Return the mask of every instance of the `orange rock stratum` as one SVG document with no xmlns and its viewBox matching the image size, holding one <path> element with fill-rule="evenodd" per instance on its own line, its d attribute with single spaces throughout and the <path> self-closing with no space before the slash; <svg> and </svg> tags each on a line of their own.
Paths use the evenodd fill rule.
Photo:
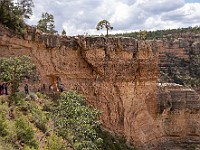
<svg viewBox="0 0 200 150">
<path fill-rule="evenodd" d="M 133 144 L 140 149 L 156 150 L 163 149 L 169 149 L 186 147 L 192 144 L 197 146 L 200 142 L 200 115 L 199 111 L 200 105 L 200 97 L 194 90 L 175 84 L 157 84 L 159 77 L 159 52 L 163 50 L 163 41 L 140 41 L 130 38 L 115 38 L 93 37 L 61 37 L 44 35 L 30 28 L 28 36 L 21 38 L 11 34 L 7 29 L 0 27 L 0 57 L 4 57 L 24 55 L 28 55 L 36 65 L 39 73 L 39 77 L 40 81 L 36 81 L 31 85 L 31 89 L 36 91 L 41 89 L 45 84 L 45 88 L 48 92 L 49 85 L 53 84 L 55 88 L 57 79 L 64 84 L 65 90 L 76 90 L 84 96 L 88 103 L 101 111 L 101 117 L 104 127 L 117 134 L 121 134 L 125 136 L 128 142 Z"/>
</svg>

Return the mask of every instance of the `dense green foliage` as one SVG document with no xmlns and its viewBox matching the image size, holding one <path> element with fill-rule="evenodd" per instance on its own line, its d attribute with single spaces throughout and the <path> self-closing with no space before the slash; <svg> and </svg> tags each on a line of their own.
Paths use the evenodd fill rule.
<svg viewBox="0 0 200 150">
<path fill-rule="evenodd" d="M 38 149 L 39 150 L 66 150 L 70 147 L 75 149 L 100 150 L 133 150 L 129 147 L 125 144 L 125 139 L 121 137 L 114 136 L 108 132 L 104 131 L 99 128 L 100 123 L 98 120 L 98 111 L 91 108 L 85 105 L 83 98 L 74 92 L 64 92 L 59 100 L 59 104 L 53 101 L 45 95 L 40 93 L 32 93 L 27 97 L 24 92 L 17 93 L 18 104 L 9 106 L 8 103 L 8 97 L 4 95 L 0 96 L 0 149 L 2 144 L 8 145 L 9 150 L 15 149 L 32 150 Z"/>
<path fill-rule="evenodd" d="M 30 19 L 31 15 L 33 14 L 32 9 L 32 7 L 34 7 L 33 1 L 31 0 L 17 0 L 16 5 L 18 9 L 19 12 L 18 13 L 21 17 L 22 15 L 24 19 Z"/>
<path fill-rule="evenodd" d="M 107 21 L 107 20 L 103 20 L 99 22 L 98 23 L 96 27 L 97 31 L 98 30 L 105 28 L 106 28 L 106 35 L 108 38 L 108 30 L 112 30 L 113 28 L 110 23 L 110 22 Z"/>
<path fill-rule="evenodd" d="M 54 133 L 48 137 L 48 143 L 45 148 L 47 150 L 65 150 L 65 146 L 66 147 L 63 142 L 63 139 L 60 137 L 55 133 Z"/>
<path fill-rule="evenodd" d="M 98 111 L 91 108 L 85 105 L 83 98 L 75 93 L 76 92 L 63 92 L 61 95 L 60 103 L 59 107 L 55 109 L 54 113 L 55 117 L 55 128 L 57 128 L 59 135 L 66 138 L 73 146 L 75 149 L 80 150 L 87 149 L 96 150 L 101 148 L 101 145 L 103 141 L 98 135 L 97 130 L 99 128 L 100 122 L 96 119 L 98 119 Z"/>
<path fill-rule="evenodd" d="M 18 118 L 20 119 L 16 119 L 15 124 L 16 137 L 17 139 L 18 140 L 23 143 L 30 147 L 30 148 L 32 147 L 36 149 L 38 148 L 38 143 L 37 143 L 35 138 L 33 129 L 32 128 L 29 124 L 26 119 L 22 118 Z"/>
<path fill-rule="evenodd" d="M 1 95 L 1 106 L 0 125 L 0 130 L 3 134 L 0 135 L 1 138 L 5 143 L 9 143 L 14 147 L 18 149 L 21 148 L 22 145 L 27 147 L 28 148 L 38 149 L 38 143 L 36 139 L 34 131 L 30 122 L 27 117 L 23 116 L 22 113 L 21 113 L 16 110 L 20 110 L 20 106 L 18 107 L 9 107 L 5 97 L 3 100 Z"/>
<path fill-rule="evenodd" d="M 34 64 L 32 64 L 31 59 L 27 56 L 22 56 L 18 57 L 2 58 L 0 60 L 0 77 L 1 81 L 7 82 L 11 84 L 11 95 L 18 91 L 19 84 L 25 79 L 28 78 L 33 77 L 35 72 L 34 70 L 36 69 Z"/>
<path fill-rule="evenodd" d="M 113 35 L 114 36 L 132 37 L 138 39 L 144 39 L 140 37 L 141 33 L 145 33 L 145 39 L 151 40 L 154 39 L 161 39 L 169 37 L 167 36 L 172 36 L 177 38 L 183 36 L 181 35 L 187 32 L 190 33 L 199 33 L 200 31 L 200 26 L 196 26 L 194 27 L 183 28 L 173 29 L 160 30 L 152 31 L 144 31 L 146 30 L 141 31 L 141 30 L 138 32 L 120 33 Z"/>
<path fill-rule="evenodd" d="M 125 149 L 125 143 L 124 145 L 118 140 L 112 144 L 115 138 L 112 138 L 112 141 L 105 145 L 107 138 L 100 128 L 101 123 L 98 119 L 99 112 L 96 110 L 86 105 L 83 97 L 72 91 L 62 93 L 58 102 L 52 102 L 46 95 L 39 93 L 31 93 L 27 95 L 23 92 L 17 92 L 19 85 L 25 78 L 29 78 L 32 74 L 35 67 L 31 62 L 30 58 L 26 56 L 20 56 L 22 57 L 6 58 L 0 58 L 0 76 L 1 80 L 12 84 L 12 93 L 13 91 L 12 99 L 16 103 L 11 103 L 7 96 L 0 96 L 0 133 L 1 143 L 8 143 L 11 145 L 11 149 L 21 149 L 25 150 L 42 149 L 62 150 L 66 149 L 70 146 L 77 150 L 88 149 L 86 150 L 114 149 L 118 150 L 121 146 Z M 40 135 L 40 139 L 34 132 L 39 129 Z M 44 144 L 41 144 L 40 141 L 48 141 Z"/>
<path fill-rule="evenodd" d="M 171 54 L 167 54 L 166 56 L 168 60 L 170 63 L 170 65 L 167 70 L 161 72 L 162 82 L 172 82 L 191 87 L 199 89 L 200 87 L 200 53 L 199 51 L 194 49 L 195 48 L 190 46 L 188 50 L 189 59 L 185 59 L 177 57 Z"/>
<path fill-rule="evenodd" d="M 123 137 L 118 136 L 114 135 L 113 135 L 107 131 L 102 130 L 101 129 L 99 133 L 100 135 L 100 136 L 103 140 L 104 142 L 103 143 L 102 150 L 134 150 L 136 149 L 132 147 L 127 145 L 126 142 L 125 138 Z"/>
<path fill-rule="evenodd" d="M 29 19 L 32 14 L 32 7 L 34 6 L 32 0 L 16 0 L 18 1 L 10 0 L 1 0 L 0 3 L 0 23 L 1 23 L 14 31 L 19 34 L 25 34 L 26 32 L 25 26 L 24 19 Z"/>
<path fill-rule="evenodd" d="M 46 12 L 47 13 L 42 13 L 42 17 L 38 22 L 37 28 L 44 32 L 50 34 L 54 34 L 58 32 L 55 30 L 54 20 L 54 16 L 53 15 Z"/>
</svg>

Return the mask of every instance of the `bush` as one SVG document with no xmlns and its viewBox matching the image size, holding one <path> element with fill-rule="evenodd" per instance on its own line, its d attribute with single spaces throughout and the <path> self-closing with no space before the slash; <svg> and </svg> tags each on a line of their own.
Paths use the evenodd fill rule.
<svg viewBox="0 0 200 150">
<path fill-rule="evenodd" d="M 0 95 L 0 103 L 2 103 L 2 104 L 9 101 L 8 98 L 8 96 L 4 95 Z M 0 110 L 1 110 L 1 109 L 0 108 Z"/>
<path fill-rule="evenodd" d="M 98 135 L 97 131 L 101 123 L 97 120 L 99 112 L 98 111 L 87 106 L 85 104 L 83 97 L 80 96 L 76 93 L 71 91 L 69 92 L 63 92 L 61 95 L 60 103 L 59 107 L 55 109 L 55 126 L 58 127 L 58 132 L 63 138 L 67 138 L 67 140 L 71 143 L 74 148 L 78 150 L 87 149 L 97 149 L 95 150 L 101 149 L 102 141 L 102 140 Z"/>
<path fill-rule="evenodd" d="M 25 100 L 28 101 L 32 101 L 30 100 L 34 101 L 38 100 L 38 98 L 37 94 L 36 94 L 32 92 L 31 91 L 29 95 L 26 95 Z"/>
<path fill-rule="evenodd" d="M 127 145 L 126 142 L 125 138 L 122 136 L 118 136 L 111 133 L 107 131 L 100 129 L 102 130 L 99 130 L 100 137 L 104 140 L 102 149 L 111 150 L 135 150 L 135 148 Z"/>
<path fill-rule="evenodd" d="M 38 92 L 35 94 L 39 97 L 37 98 L 47 99 L 50 97 L 46 96 L 48 95 Z"/>
<path fill-rule="evenodd" d="M 11 120 L 6 120 L 5 122 L 7 126 L 7 135 L 3 138 L 6 142 L 13 143 L 14 145 L 15 141 L 17 141 L 16 131 L 15 126 L 15 121 Z"/>
<path fill-rule="evenodd" d="M 12 99 L 14 100 L 15 104 L 19 105 L 23 103 L 24 103 L 24 99 L 26 96 L 27 95 L 23 92 L 17 92 L 12 95 L 13 98 Z"/>
<path fill-rule="evenodd" d="M 46 147 L 44 148 L 47 150 L 64 150 L 65 148 L 65 146 L 63 142 L 63 139 L 54 133 L 55 134 L 53 134 L 50 136 L 49 137 L 47 140 L 48 140 L 47 143 Z"/>
<path fill-rule="evenodd" d="M 21 150 L 35 150 L 35 149 L 25 145 L 23 149 Z"/>
<path fill-rule="evenodd" d="M 15 123 L 16 131 L 17 139 L 31 148 L 33 148 L 37 149 L 38 147 L 38 143 L 36 141 L 34 136 L 34 132 L 32 128 L 30 127 L 28 122 L 26 122 L 28 121 L 22 118 L 18 118 L 20 119 L 17 119 Z"/>
<path fill-rule="evenodd" d="M 30 95 L 30 99 L 34 101 L 38 100 L 38 98 L 37 94 L 30 92 L 29 97 Z"/>
<path fill-rule="evenodd" d="M 5 103 L 1 105 L 0 106 L 0 136 L 5 137 L 8 133 L 8 124 L 6 122 L 7 118 L 6 118 L 9 111 L 9 108 L 7 104 Z"/>
<path fill-rule="evenodd" d="M 1 137 L 5 137 L 8 133 L 8 127 L 5 121 L 5 119 L 1 114 L 0 117 L 0 135 Z"/>
<path fill-rule="evenodd" d="M 42 108 L 38 106 L 35 102 L 30 102 L 29 107 L 28 105 L 31 117 L 31 122 L 33 122 L 37 128 L 41 130 L 42 132 L 46 132 L 47 129 L 46 124 L 48 120 L 45 112 L 41 110 Z"/>
<path fill-rule="evenodd" d="M 38 128 L 44 133 L 45 133 L 47 129 L 46 125 L 47 121 L 47 119 L 46 115 L 42 111 L 38 109 L 34 109 L 33 111 L 32 109 L 32 114 L 33 120 L 37 128 Z"/>
</svg>

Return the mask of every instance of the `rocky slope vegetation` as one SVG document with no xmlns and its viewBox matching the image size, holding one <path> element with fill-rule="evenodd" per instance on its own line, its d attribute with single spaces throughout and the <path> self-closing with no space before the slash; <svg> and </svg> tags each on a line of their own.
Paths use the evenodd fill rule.
<svg viewBox="0 0 200 150">
<path fill-rule="evenodd" d="M 98 108 L 102 113 L 100 118 L 106 128 L 118 134 L 122 134 L 126 137 L 127 141 L 135 145 L 140 149 L 163 149 L 163 147 L 177 146 L 177 148 L 184 147 L 185 142 L 187 145 L 198 146 L 200 130 L 198 106 L 200 102 L 199 95 L 194 91 L 189 89 L 170 87 L 163 88 L 157 85 L 157 81 L 159 78 L 159 57 L 166 46 L 163 41 L 140 41 L 130 38 L 115 38 L 93 37 L 61 37 L 44 35 L 31 27 L 28 35 L 23 38 L 16 37 L 4 28 L 0 28 L 0 56 L 5 57 L 23 55 L 29 55 L 37 66 L 39 74 L 39 81 L 33 81 L 31 91 L 49 91 L 48 86 L 53 84 L 55 92 L 57 82 L 63 83 L 66 90 L 72 89 L 77 91 L 86 97 L 88 104 Z M 166 95 L 165 100 L 162 96 Z M 195 99 L 191 98 L 194 95 Z M 181 106 L 184 102 L 184 107 Z M 193 109 L 193 104 L 196 107 Z"/>
<path fill-rule="evenodd" d="M 200 89 L 200 78 L 199 80 L 200 74 L 200 69 L 199 71 L 200 65 L 200 34 L 185 34 L 182 38 L 176 39 L 167 40 L 163 41 L 164 46 L 160 51 L 160 64 L 162 75 L 162 81 L 165 82 L 172 82 L 177 83 L 195 88 L 198 92 Z"/>
</svg>

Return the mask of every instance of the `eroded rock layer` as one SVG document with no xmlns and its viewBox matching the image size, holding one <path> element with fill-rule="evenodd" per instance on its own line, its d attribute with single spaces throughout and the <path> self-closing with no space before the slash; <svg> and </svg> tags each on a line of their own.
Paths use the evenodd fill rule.
<svg viewBox="0 0 200 150">
<path fill-rule="evenodd" d="M 159 57 L 159 50 L 162 45 L 159 41 L 140 41 L 130 38 L 115 38 L 93 37 L 61 37 L 44 35 L 30 28 L 29 34 L 23 38 L 16 37 L 4 28 L 0 28 L 0 57 L 6 57 L 24 55 L 29 55 L 33 61 L 37 66 L 40 77 L 40 81 L 36 81 L 31 85 L 31 90 L 35 91 L 42 90 L 48 92 L 49 85 L 53 85 L 56 92 L 56 84 L 58 81 L 64 84 L 65 90 L 76 90 L 84 96 L 89 104 L 99 109 L 102 113 L 100 118 L 106 128 L 118 134 L 123 134 L 129 142 L 141 149 L 159 149 L 160 145 L 166 145 L 174 140 L 180 143 L 190 136 L 198 138 L 200 133 L 199 126 L 199 98 L 194 91 L 183 91 L 179 89 L 179 94 L 173 89 L 162 88 L 157 86 L 157 80 L 159 77 L 159 69 L 158 65 Z M 193 102 L 198 104 L 193 111 Z M 189 98 L 191 95 L 196 99 Z M 173 144 L 177 145 L 175 141 Z"/>
</svg>

